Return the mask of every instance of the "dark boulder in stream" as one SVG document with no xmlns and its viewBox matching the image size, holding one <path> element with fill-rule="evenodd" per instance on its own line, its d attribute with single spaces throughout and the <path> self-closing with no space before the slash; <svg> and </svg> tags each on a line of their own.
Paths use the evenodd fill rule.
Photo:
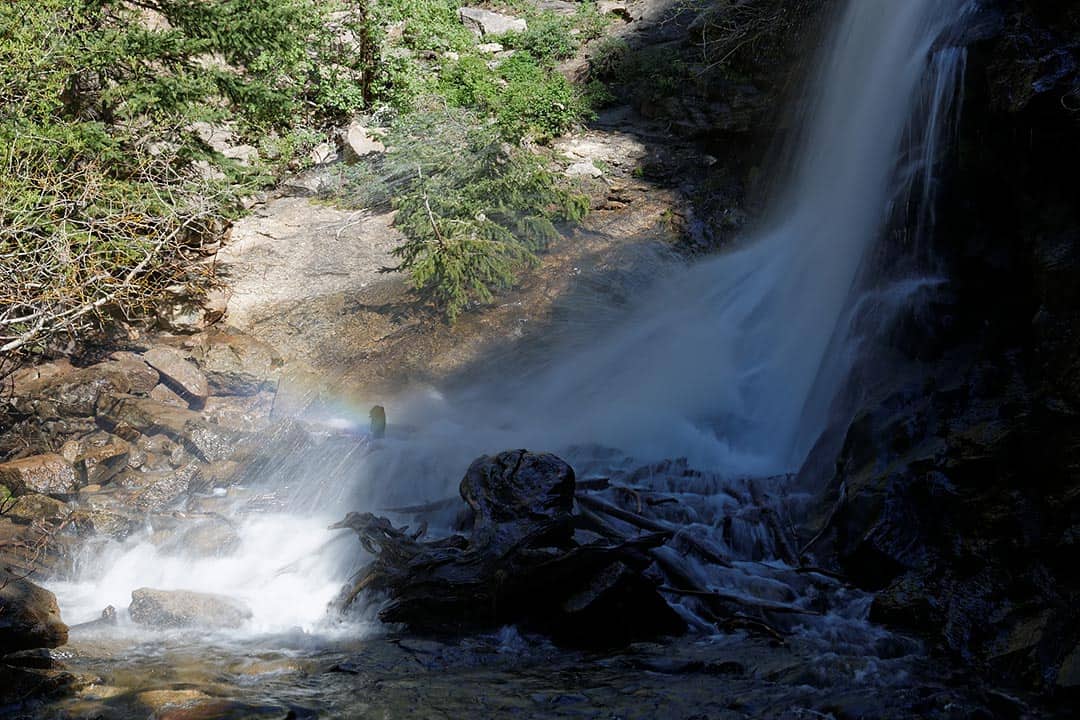
<svg viewBox="0 0 1080 720">
<path fill-rule="evenodd" d="M 67 644 L 68 628 L 62 621 L 55 596 L 27 579 L 0 569 L 0 715 L 5 715 L 6 710 L 40 698 L 65 691 L 73 681 L 72 676 L 57 667 L 48 649 Z"/>
<path fill-rule="evenodd" d="M 68 638 L 68 627 L 62 622 L 55 595 L 24 578 L 5 571 L 0 571 L 0 655 L 29 649 L 57 647 L 66 643 Z"/>
<path fill-rule="evenodd" d="M 685 624 L 658 592 L 658 574 L 649 571 L 654 561 L 647 552 L 671 539 L 669 533 L 652 533 L 621 542 L 603 540 L 598 535 L 576 531 L 578 517 L 573 514 L 575 479 L 573 468 L 554 455 L 515 450 L 474 460 L 459 488 L 474 517 L 470 536 L 457 535 L 422 543 L 423 528 L 412 534 L 371 513 L 351 513 L 335 526 L 356 531 L 364 548 L 376 556 L 343 590 L 335 605 L 344 612 L 363 591 L 387 598 L 378 616 L 386 622 L 403 624 L 413 632 L 447 634 L 485 631 L 512 624 L 547 634 L 561 644 L 580 647 L 613 647 L 685 631 Z"/>
</svg>

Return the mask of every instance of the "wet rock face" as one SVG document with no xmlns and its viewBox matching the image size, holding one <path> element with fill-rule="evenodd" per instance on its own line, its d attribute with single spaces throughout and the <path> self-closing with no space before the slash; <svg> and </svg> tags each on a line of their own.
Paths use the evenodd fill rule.
<svg viewBox="0 0 1080 720">
<path fill-rule="evenodd" d="M 66 644 L 68 636 L 68 629 L 61 619 L 55 595 L 23 578 L 13 575 L 5 570 L 0 570 L 0 655 L 12 652 L 37 648 L 51 648 Z"/>
<path fill-rule="evenodd" d="M 350 513 L 337 527 L 353 529 L 376 560 L 353 577 L 335 604 L 343 611 L 364 591 L 388 596 L 379 616 L 385 622 L 406 624 L 414 632 L 437 634 L 471 633 L 516 624 L 545 633 L 567 646 L 610 647 L 685 631 L 685 625 L 658 593 L 656 583 L 644 573 L 653 564 L 648 552 L 670 538 L 663 534 L 647 535 L 623 542 L 575 542 L 573 535 L 574 472 L 570 466 L 553 455 L 516 450 L 476 459 L 461 482 L 461 494 L 475 514 L 470 537 L 458 535 L 428 542 L 393 526 L 388 520 L 366 513 Z"/>
<path fill-rule="evenodd" d="M 932 315 L 909 325 L 891 346 L 912 362 L 888 379 L 841 434 L 847 436 L 822 499 L 816 529 L 826 529 L 810 551 L 821 562 L 833 562 L 862 585 L 881 590 L 871 612 L 875 619 L 926 634 L 999 681 L 1048 690 L 1067 687 L 1075 673 L 1074 652 L 1080 640 L 1074 609 L 1080 605 L 1080 582 L 1074 567 L 1080 532 L 1080 224 L 1080 209 L 1075 196 L 1075 169 L 1080 163 L 1080 117 L 1069 109 L 1080 88 L 1080 16 L 1074 4 L 1026 0 L 983 2 L 992 22 L 980 22 L 970 54 L 959 143 L 939 200 L 934 254 L 948 269 L 948 296 L 935 305 Z"/>
<path fill-rule="evenodd" d="M 137 624 L 158 629 L 190 627 L 216 628 L 237 627 L 251 617 L 250 610 L 234 599 L 219 595 L 179 590 L 171 591 L 141 588 L 132 592 L 132 601 L 129 607 L 130 618 Z"/>
</svg>

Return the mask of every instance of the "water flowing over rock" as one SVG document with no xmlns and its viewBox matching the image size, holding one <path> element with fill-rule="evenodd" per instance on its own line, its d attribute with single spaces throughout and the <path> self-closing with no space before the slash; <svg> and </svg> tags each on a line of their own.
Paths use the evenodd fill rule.
<svg viewBox="0 0 1080 720">
<path fill-rule="evenodd" d="M 180 590 L 159 590 L 147 588 L 141 588 L 132 592 L 132 599 L 129 611 L 132 620 L 138 624 L 159 629 L 190 627 L 217 628 L 238 627 L 251 617 L 251 611 L 238 602 L 225 596 Z"/>
</svg>

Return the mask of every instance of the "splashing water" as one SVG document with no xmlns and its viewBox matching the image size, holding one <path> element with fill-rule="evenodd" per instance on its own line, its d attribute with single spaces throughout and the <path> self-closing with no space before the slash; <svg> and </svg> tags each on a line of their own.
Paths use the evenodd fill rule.
<svg viewBox="0 0 1080 720">
<path fill-rule="evenodd" d="M 326 495 L 319 456 L 309 458 L 299 475 L 282 479 L 309 496 L 307 517 L 262 517 L 242 521 L 240 550 L 229 559 L 164 558 L 142 538 L 89 560 L 78 583 L 55 584 L 66 617 L 86 620 L 107 604 L 123 607 L 132 589 L 143 586 L 205 590 L 243 598 L 253 606 L 252 632 L 318 626 L 331 595 L 347 575 L 351 543 L 333 543 L 325 525 L 351 508 L 372 510 L 439 499 L 454 494 L 463 470 L 474 457 L 516 446 L 555 451 L 575 461 L 582 445 L 613 448 L 637 461 L 685 457 L 692 465 L 732 479 L 794 471 L 820 432 L 850 363 L 854 317 L 869 304 L 879 311 L 902 305 L 911 292 L 938 281 L 910 277 L 871 292 L 862 268 L 898 203 L 921 202 L 924 233 L 931 222 L 933 168 L 951 119 L 964 59 L 963 49 L 942 46 L 942 38 L 965 13 L 965 0 L 848 0 L 804 109 L 806 117 L 786 188 L 775 199 L 758 232 L 727 253 L 687 266 L 670 262 L 628 308 L 576 320 L 579 339 L 500 378 L 486 377 L 449 395 L 426 390 L 385 402 L 391 419 L 417 428 L 408 438 L 389 436 L 379 451 L 358 460 L 340 479 L 343 490 Z M 718 490 L 706 526 L 727 511 Z"/>
</svg>

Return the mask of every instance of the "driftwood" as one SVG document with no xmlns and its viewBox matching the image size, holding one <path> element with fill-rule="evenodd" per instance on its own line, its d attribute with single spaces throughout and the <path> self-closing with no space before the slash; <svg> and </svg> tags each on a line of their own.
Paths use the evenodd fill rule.
<svg viewBox="0 0 1080 720">
<path fill-rule="evenodd" d="M 579 504 L 591 510 L 605 514 L 640 528 L 654 532 L 667 532 L 672 533 L 684 544 L 708 562 L 728 568 L 732 567 L 731 562 L 716 551 L 687 533 L 681 533 L 676 529 L 666 523 L 650 519 L 606 502 L 597 497 L 582 493 L 575 496 Z"/>
<path fill-rule="evenodd" d="M 765 619 L 771 615 L 819 615 L 795 605 L 703 587 L 685 553 L 734 571 L 733 565 L 718 549 L 670 524 L 624 508 L 580 490 L 568 465 L 555 457 L 518 450 L 476 460 L 466 474 L 459 489 L 471 515 L 468 533 L 422 542 L 426 522 L 415 533 L 369 513 L 351 513 L 332 527 L 352 529 L 373 560 L 350 579 L 333 605 L 344 613 L 364 594 L 383 599 L 379 617 L 390 623 L 402 623 L 415 632 L 439 634 L 490 630 L 510 623 L 549 634 L 560 643 L 591 647 L 610 646 L 682 632 L 687 625 L 662 596 L 681 597 L 700 619 L 726 630 L 746 630 L 783 642 L 783 633 Z M 456 498 L 388 510 L 395 513 L 421 516 L 450 509 L 462 502 Z M 780 532 L 778 516 L 765 516 L 782 552 L 792 552 L 787 536 Z M 650 498 L 634 493 L 639 508 L 678 501 L 674 498 Z M 613 487 L 603 478 L 589 484 L 602 491 Z M 616 520 L 644 533 L 621 530 Z"/>
<path fill-rule="evenodd" d="M 351 513 L 332 527 L 352 529 L 375 559 L 350 579 L 333 605 L 344 613 L 363 592 L 386 597 L 379 618 L 424 633 L 468 632 L 515 624 L 547 633 L 561 643 L 590 647 L 613 646 L 685 631 L 685 623 L 657 591 L 656 583 L 643 573 L 654 562 L 650 553 L 673 537 L 670 529 L 629 539 L 609 533 L 606 540 L 582 544 L 573 539 L 578 520 L 572 515 L 575 485 L 572 468 L 553 456 L 514 451 L 491 458 L 486 456 L 473 463 L 462 482 L 460 492 L 476 517 L 469 536 L 457 535 L 424 543 L 387 520 L 367 513 Z"/>
</svg>

